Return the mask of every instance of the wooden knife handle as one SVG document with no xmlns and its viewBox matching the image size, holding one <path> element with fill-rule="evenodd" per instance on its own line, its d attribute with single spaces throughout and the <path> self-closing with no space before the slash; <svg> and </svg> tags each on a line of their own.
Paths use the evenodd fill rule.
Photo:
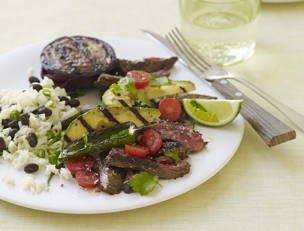
<svg viewBox="0 0 304 231">
<path fill-rule="evenodd" d="M 216 80 L 211 82 L 212 86 L 218 90 L 225 98 L 230 99 L 242 99 L 243 101 L 241 112 L 242 115 L 255 130 L 269 147 L 277 145 L 282 143 L 296 138 L 296 134 L 295 130 L 291 128 L 273 115 L 268 112 L 254 102 L 240 91 L 227 80 Z"/>
</svg>

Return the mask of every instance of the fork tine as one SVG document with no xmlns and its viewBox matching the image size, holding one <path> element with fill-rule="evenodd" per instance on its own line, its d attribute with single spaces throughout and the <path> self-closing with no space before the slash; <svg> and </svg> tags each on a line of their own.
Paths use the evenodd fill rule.
<svg viewBox="0 0 304 231">
<path fill-rule="evenodd" d="M 171 31 L 175 31 L 175 33 L 179 36 L 180 40 L 182 40 L 186 47 L 190 50 L 192 55 L 197 58 L 196 59 L 196 60 L 198 59 L 202 62 L 209 68 L 210 68 L 213 66 L 205 60 L 197 51 L 193 49 L 191 45 L 189 43 L 181 33 L 179 29 L 176 27 Z"/>
<path fill-rule="evenodd" d="M 187 65 L 188 64 L 191 64 L 193 66 L 192 62 L 193 61 L 189 60 L 188 56 L 184 54 L 183 50 L 172 35 L 171 35 L 169 31 L 168 35 L 165 36 L 166 39 L 171 45 L 174 49 L 178 56 L 182 57 L 181 61 L 185 61 Z M 199 67 L 194 66 L 194 67 L 200 71 Z"/>
<path fill-rule="evenodd" d="M 209 66 L 206 65 L 200 61 L 197 57 L 193 55 L 193 51 L 189 48 L 192 47 L 187 43 L 185 43 L 185 40 L 181 39 L 179 34 L 175 32 L 175 29 L 172 29 L 170 33 L 173 35 L 183 49 L 183 50 L 188 56 L 192 61 L 195 64 L 200 66 L 203 72 L 207 70 L 208 70 Z"/>
<path fill-rule="evenodd" d="M 172 30 L 171 33 L 170 31 L 166 37 L 166 38 L 171 44 L 175 49 L 179 55 L 180 56 L 190 65 L 195 67 L 198 71 L 202 73 L 206 72 L 206 67 L 199 64 L 198 63 L 195 59 L 194 61 L 193 58 L 188 50 L 186 50 L 185 46 L 177 39 L 175 34 L 172 33 Z"/>
</svg>

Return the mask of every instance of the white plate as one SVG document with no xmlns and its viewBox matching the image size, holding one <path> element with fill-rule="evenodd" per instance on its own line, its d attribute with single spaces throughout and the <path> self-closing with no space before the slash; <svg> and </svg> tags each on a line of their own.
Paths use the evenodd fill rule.
<svg viewBox="0 0 304 231">
<path fill-rule="evenodd" d="M 205 138 L 210 141 L 206 148 L 202 152 L 191 155 L 189 160 L 191 164 L 191 173 L 182 178 L 172 180 L 160 181 L 163 186 L 148 196 L 141 196 L 135 193 L 131 194 L 122 193 L 118 195 L 111 196 L 104 193 L 88 192 L 81 189 L 74 180 L 69 181 L 65 181 L 55 178 L 51 183 L 50 191 L 35 195 L 22 189 L 21 179 L 26 175 L 21 171 L 17 171 L 7 164 L 1 161 L 0 170 L 0 179 L 7 174 L 13 176 L 16 182 L 16 186 L 10 186 L 0 181 L 0 199 L 22 206 L 40 210 L 63 213 L 93 214 L 94 213 L 107 213 L 133 209 L 150 205 L 164 201 L 177 196 L 194 188 L 204 182 L 218 172 L 231 158 L 236 151 L 242 138 L 244 129 L 244 119 L 239 115 L 236 120 L 231 124 L 222 128 L 216 128 L 198 127 L 197 129 L 204 134 Z M 38 76 L 40 67 L 39 57 L 42 49 L 47 43 L 45 42 L 21 48 L 0 56 L 0 74 L 1 88 L 14 88 L 23 89 L 28 86 L 26 70 L 32 66 Z M 169 55 L 157 46 L 147 41 L 130 39 L 114 38 L 104 38 L 104 40 L 110 43 L 115 49 L 118 57 L 137 59 L 144 57 L 155 56 L 165 57 Z M 213 95 L 217 95 L 214 91 L 187 70 L 183 68 L 181 64 L 177 63 L 176 67 L 173 71 L 172 75 L 173 79 L 188 80 L 194 81 L 197 87 L 197 92 Z M 97 93 L 92 93 L 83 100 L 93 104 L 98 102 Z M 64 187 L 59 186 L 63 183 Z"/>
</svg>

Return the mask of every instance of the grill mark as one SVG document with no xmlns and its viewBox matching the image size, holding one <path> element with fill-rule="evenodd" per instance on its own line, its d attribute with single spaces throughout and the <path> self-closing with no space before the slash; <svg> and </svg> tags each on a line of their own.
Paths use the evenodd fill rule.
<svg viewBox="0 0 304 231">
<path fill-rule="evenodd" d="M 188 91 L 183 87 L 180 86 L 179 88 L 185 93 Z"/>
<path fill-rule="evenodd" d="M 119 124 L 119 120 L 118 122 L 112 114 L 111 114 L 109 110 L 103 107 L 99 107 L 99 109 L 104 115 L 106 117 L 111 121 L 116 123 Z"/>
<path fill-rule="evenodd" d="M 72 141 L 65 133 L 64 137 L 64 141 L 66 141 L 68 143 L 72 142 Z"/>
<path fill-rule="evenodd" d="M 136 108 L 131 107 L 123 100 L 119 100 L 119 102 L 120 102 L 122 106 L 127 107 L 139 120 L 145 125 L 149 124 L 148 123 L 148 121 L 142 116 L 140 114 Z"/>
<path fill-rule="evenodd" d="M 81 115 L 78 119 L 85 128 L 89 133 L 93 132 L 94 130 L 86 121 L 86 119 L 85 121 Z"/>
<path fill-rule="evenodd" d="M 70 38 L 78 45 L 79 49 L 78 49 L 80 53 L 84 55 L 89 61 L 95 65 L 96 65 L 96 61 L 97 60 L 93 59 L 93 57 L 90 51 L 87 47 L 85 47 L 83 43 L 80 39 L 74 38 Z"/>
</svg>

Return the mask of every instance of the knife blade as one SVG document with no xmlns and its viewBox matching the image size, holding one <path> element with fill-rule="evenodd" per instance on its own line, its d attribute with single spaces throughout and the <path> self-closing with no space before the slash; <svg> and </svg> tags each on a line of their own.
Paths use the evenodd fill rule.
<svg viewBox="0 0 304 231">
<path fill-rule="evenodd" d="M 271 147 L 285 142 L 296 138 L 296 134 L 295 130 L 264 109 L 244 94 L 228 81 L 224 83 L 218 80 L 210 83 L 213 87 L 227 99 L 243 99 L 243 104 L 241 114 L 268 146 Z M 204 80 L 204 76 L 200 73 L 199 73 L 194 69 L 174 51 L 174 49 L 171 45 L 165 38 L 158 34 L 154 32 L 142 29 L 140 30 L 150 39 L 156 42 L 166 49 L 169 53 L 178 57 L 180 62 L 189 70 L 202 80 Z M 215 67 L 217 73 L 213 72 L 212 75 L 221 74 L 228 74 L 225 70 L 219 67 Z"/>
</svg>

